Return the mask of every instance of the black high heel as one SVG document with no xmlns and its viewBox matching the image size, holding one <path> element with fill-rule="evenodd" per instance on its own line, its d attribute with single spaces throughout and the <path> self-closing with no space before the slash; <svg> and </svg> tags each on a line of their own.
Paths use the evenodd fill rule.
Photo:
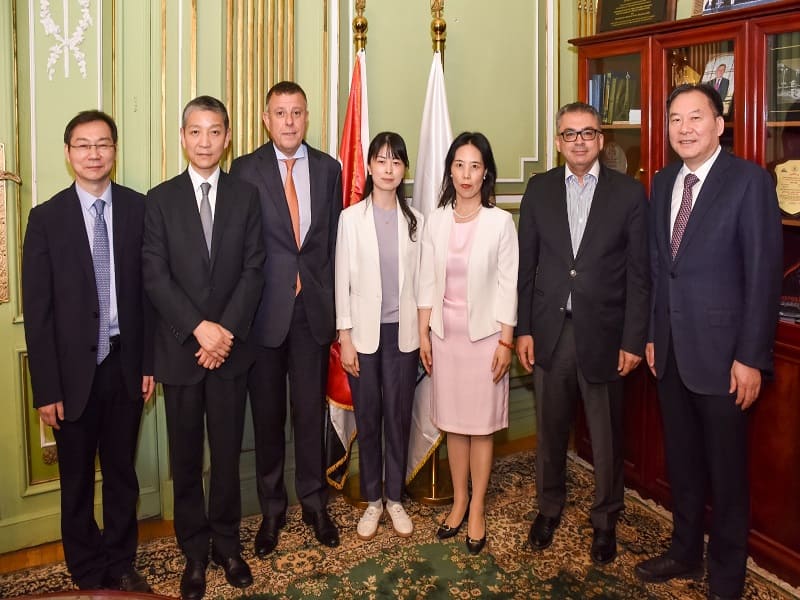
<svg viewBox="0 0 800 600">
<path fill-rule="evenodd" d="M 446 519 L 438 528 L 436 532 L 436 537 L 440 540 L 448 539 L 456 536 L 467 521 L 469 516 L 469 506 L 467 508 L 461 522 L 455 527 L 451 527 L 446 523 Z"/>
<path fill-rule="evenodd" d="M 470 554 L 475 555 L 479 554 L 484 547 L 486 543 L 487 539 L 487 533 L 486 520 L 484 515 L 484 534 L 482 538 L 478 539 L 473 539 L 467 533 L 466 540 L 466 547 Z"/>
</svg>

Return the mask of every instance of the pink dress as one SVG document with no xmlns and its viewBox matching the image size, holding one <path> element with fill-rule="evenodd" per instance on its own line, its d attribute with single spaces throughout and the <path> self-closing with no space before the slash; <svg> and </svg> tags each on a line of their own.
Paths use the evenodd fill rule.
<svg viewBox="0 0 800 600">
<path fill-rule="evenodd" d="M 508 405 L 509 377 L 507 373 L 496 385 L 492 380 L 491 363 L 500 338 L 500 332 L 474 342 L 470 340 L 468 331 L 467 280 L 469 255 L 478 219 L 463 223 L 453 222 L 449 239 L 443 312 L 444 340 L 432 333 L 432 352 L 433 356 L 431 417 L 434 424 L 442 431 L 467 435 L 487 435 L 508 426 Z"/>
</svg>

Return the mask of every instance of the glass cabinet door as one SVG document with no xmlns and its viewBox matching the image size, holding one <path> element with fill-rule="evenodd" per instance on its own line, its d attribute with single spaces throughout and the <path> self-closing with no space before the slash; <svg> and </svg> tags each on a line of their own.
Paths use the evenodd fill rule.
<svg viewBox="0 0 800 600">
<path fill-rule="evenodd" d="M 724 39 L 695 44 L 667 48 L 666 53 L 666 87 L 665 102 L 673 88 L 683 84 L 705 84 L 717 90 L 723 102 L 723 116 L 725 123 L 725 129 L 719 140 L 723 149 L 729 152 L 734 152 L 736 139 L 734 111 L 734 96 L 737 89 L 737 72 L 741 74 L 739 84 L 744 94 L 745 72 L 745 65 L 737 65 L 735 59 L 734 40 Z M 669 140 L 665 139 L 667 145 L 666 154 L 667 162 L 677 161 L 677 156 L 669 145 Z"/>
<path fill-rule="evenodd" d="M 636 53 L 588 59 L 586 78 L 586 102 L 592 105 L 601 115 L 604 138 L 604 147 L 601 153 L 601 161 L 609 167 L 635 177 L 639 177 L 644 161 L 642 150 L 642 107 L 641 54 Z"/>
<path fill-rule="evenodd" d="M 800 31 L 795 31 L 767 36 L 766 75 L 767 97 L 767 106 L 764 157 L 766 167 L 775 177 L 781 210 L 788 217 L 800 220 Z"/>
</svg>

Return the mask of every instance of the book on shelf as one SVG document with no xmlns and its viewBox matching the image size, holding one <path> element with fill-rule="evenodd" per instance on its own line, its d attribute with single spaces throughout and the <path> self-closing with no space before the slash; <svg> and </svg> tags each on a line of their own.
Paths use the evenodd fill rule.
<svg viewBox="0 0 800 600">
<path fill-rule="evenodd" d="M 636 111 L 640 105 L 638 78 L 628 72 L 610 72 L 593 74 L 588 81 L 588 95 L 589 103 L 599 112 L 603 124 L 612 124 L 618 122 L 631 122 L 630 113 L 633 107 Z"/>
</svg>

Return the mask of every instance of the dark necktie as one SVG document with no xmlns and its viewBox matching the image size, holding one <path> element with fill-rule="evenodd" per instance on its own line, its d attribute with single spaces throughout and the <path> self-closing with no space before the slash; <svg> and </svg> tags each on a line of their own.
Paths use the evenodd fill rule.
<svg viewBox="0 0 800 600">
<path fill-rule="evenodd" d="M 108 234 L 104 217 L 104 210 L 105 202 L 101 199 L 96 199 L 94 206 L 96 212 L 93 235 L 93 259 L 95 276 L 99 305 L 99 328 L 96 363 L 100 365 L 110 352 L 109 328 L 110 322 L 110 252 Z"/>
<path fill-rule="evenodd" d="M 674 223 L 671 240 L 671 248 L 672 258 L 675 258 L 688 222 L 692 206 L 692 188 L 700 179 L 695 175 L 689 172 L 684 179 L 684 187 L 680 207 Z"/>
<path fill-rule="evenodd" d="M 297 245 L 299 249 L 301 244 L 300 235 L 300 226 L 299 203 L 293 178 L 292 169 L 297 159 L 285 159 L 284 161 L 286 166 L 287 172 L 284 184 L 285 188 L 285 193 L 289 210 L 294 236 Z M 298 272 L 296 283 L 296 295 L 299 294 L 301 287 L 300 277 Z"/>
<path fill-rule="evenodd" d="M 209 191 L 211 186 L 208 182 L 204 182 L 200 185 L 202 193 L 200 207 L 200 216 L 208 252 L 210 256 L 212 238 L 213 220 L 209 197 Z"/>
</svg>

